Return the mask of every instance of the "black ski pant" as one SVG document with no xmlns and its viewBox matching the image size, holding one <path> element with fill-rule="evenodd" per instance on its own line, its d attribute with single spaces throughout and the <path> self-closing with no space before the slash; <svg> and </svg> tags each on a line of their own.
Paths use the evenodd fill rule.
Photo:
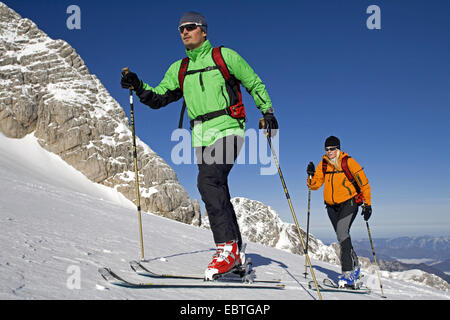
<svg viewBox="0 0 450 320">
<path fill-rule="evenodd" d="M 337 239 L 340 245 L 340 249 L 341 253 L 340 256 L 342 272 L 351 271 L 357 266 L 359 265 L 358 258 L 353 248 L 350 235 L 350 229 L 358 211 L 358 206 L 353 198 L 352 198 L 344 202 L 336 205 L 326 205 L 327 211 L 332 224 L 337 236 Z"/>
<path fill-rule="evenodd" d="M 215 244 L 227 242 L 233 240 L 237 240 L 240 249 L 242 245 L 242 239 L 235 212 L 232 204 L 230 200 L 230 194 L 228 184 L 228 176 L 232 168 L 244 141 L 242 137 L 231 135 L 216 141 L 213 145 L 205 147 L 199 147 L 195 149 L 199 171 L 198 175 L 197 186 L 206 208 Z"/>
</svg>

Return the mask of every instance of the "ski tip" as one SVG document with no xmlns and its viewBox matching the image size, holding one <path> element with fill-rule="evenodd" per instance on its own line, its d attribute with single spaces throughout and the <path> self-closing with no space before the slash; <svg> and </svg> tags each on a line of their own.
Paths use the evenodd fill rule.
<svg viewBox="0 0 450 320">
<path fill-rule="evenodd" d="M 109 281 L 111 280 L 111 271 L 110 269 L 105 267 L 102 267 L 98 269 L 98 271 L 104 280 Z"/>
</svg>

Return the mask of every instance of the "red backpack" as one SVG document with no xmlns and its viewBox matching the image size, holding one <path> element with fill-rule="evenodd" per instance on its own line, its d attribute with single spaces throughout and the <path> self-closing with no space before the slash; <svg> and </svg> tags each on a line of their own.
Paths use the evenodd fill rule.
<svg viewBox="0 0 450 320">
<path fill-rule="evenodd" d="M 346 176 L 348 180 L 352 183 L 355 188 L 357 195 L 355 196 L 355 200 L 358 205 L 362 205 L 364 201 L 364 198 L 360 188 L 358 184 L 350 171 L 348 167 L 348 158 L 350 158 L 350 156 L 346 155 L 342 158 L 341 166 L 343 170 L 341 171 L 327 171 L 327 163 L 324 159 L 322 162 L 322 167 L 323 175 L 343 172 Z"/>
<path fill-rule="evenodd" d="M 215 66 L 212 66 L 201 69 L 193 70 L 188 70 L 189 58 L 185 57 L 181 63 L 178 75 L 179 85 L 180 89 L 183 91 L 184 80 L 186 76 L 191 74 L 200 73 L 199 81 L 201 86 L 203 87 L 202 73 L 214 70 L 219 69 L 225 80 L 227 93 L 230 98 L 230 106 L 224 109 L 211 112 L 201 115 L 190 121 L 191 129 L 192 129 L 195 123 L 207 121 L 223 115 L 228 115 L 238 120 L 241 129 L 243 128 L 242 121 L 245 121 L 245 108 L 242 102 L 242 95 L 240 89 L 240 83 L 230 72 L 223 58 L 221 51 L 222 46 L 212 49 L 212 56 Z M 179 128 L 182 128 L 183 122 L 183 118 L 186 107 L 185 101 L 183 101 L 183 105 L 181 111 L 179 123 Z"/>
</svg>

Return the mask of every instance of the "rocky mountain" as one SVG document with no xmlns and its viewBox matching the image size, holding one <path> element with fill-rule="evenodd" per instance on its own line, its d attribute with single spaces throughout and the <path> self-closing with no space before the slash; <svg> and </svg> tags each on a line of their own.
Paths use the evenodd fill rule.
<svg viewBox="0 0 450 320">
<path fill-rule="evenodd" d="M 91 180 L 98 183 L 115 188 L 131 200 L 135 201 L 134 165 L 133 165 L 131 132 L 128 120 L 123 109 L 109 94 L 97 77 L 90 73 L 83 60 L 69 44 L 62 40 L 52 40 L 30 20 L 22 17 L 0 1 L 0 132 L 11 138 L 20 138 L 33 133 L 43 148 L 56 154 Z M 169 165 L 144 143 L 137 138 L 137 145 L 142 209 L 187 223 L 192 223 L 196 213 L 187 193 L 179 183 L 175 173 Z"/>
</svg>

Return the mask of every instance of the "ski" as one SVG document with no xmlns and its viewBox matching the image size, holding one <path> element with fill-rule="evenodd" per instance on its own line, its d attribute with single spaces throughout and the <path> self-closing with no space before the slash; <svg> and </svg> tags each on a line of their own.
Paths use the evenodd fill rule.
<svg viewBox="0 0 450 320">
<path fill-rule="evenodd" d="M 343 292 L 361 294 L 367 294 L 372 293 L 370 289 L 366 287 L 353 288 L 349 287 L 339 287 L 335 282 L 330 279 L 326 278 L 327 279 L 324 279 L 322 284 L 319 284 L 319 290 L 325 292 Z M 311 289 L 316 290 L 315 285 L 313 281 L 308 282 L 308 287 Z"/>
<path fill-rule="evenodd" d="M 320 283 L 319 286 L 319 290 L 322 292 L 344 292 L 348 293 L 365 294 L 369 294 L 370 292 L 369 290 L 365 289 L 355 289 L 341 288 L 337 288 L 325 286 L 322 286 Z M 313 280 L 308 283 L 308 287 L 313 290 L 316 290 Z"/>
<path fill-rule="evenodd" d="M 243 270 L 239 269 L 234 269 L 224 274 L 217 275 L 215 280 L 220 281 L 232 281 L 254 283 L 279 283 L 282 281 L 278 279 L 270 280 L 262 279 L 258 279 L 254 278 L 254 270 L 249 271 Z M 204 280 L 204 275 L 183 275 L 156 273 L 150 270 L 148 267 L 137 261 L 131 261 L 130 264 L 131 269 L 140 275 L 153 278 L 162 278 L 181 279 Z M 247 263 L 246 265 L 248 266 L 251 264 Z"/>
<path fill-rule="evenodd" d="M 222 282 L 224 283 L 213 281 L 198 282 L 192 283 L 194 282 L 173 282 L 171 281 L 162 283 L 160 282 L 154 282 L 146 283 L 129 281 L 118 275 L 108 268 L 99 268 L 98 271 L 104 280 L 111 284 L 122 287 L 131 288 L 141 289 L 162 288 L 234 288 L 257 289 L 284 289 L 285 286 L 282 284 L 264 284 L 236 283 L 230 283 Z"/>
<path fill-rule="evenodd" d="M 328 278 L 326 278 L 323 280 L 323 284 L 327 287 L 339 289 L 350 290 L 352 291 L 359 290 L 367 291 L 369 294 L 371 291 L 371 290 L 365 286 L 361 280 L 357 282 L 356 282 L 354 287 L 346 287 L 342 288 L 332 280 Z"/>
</svg>

